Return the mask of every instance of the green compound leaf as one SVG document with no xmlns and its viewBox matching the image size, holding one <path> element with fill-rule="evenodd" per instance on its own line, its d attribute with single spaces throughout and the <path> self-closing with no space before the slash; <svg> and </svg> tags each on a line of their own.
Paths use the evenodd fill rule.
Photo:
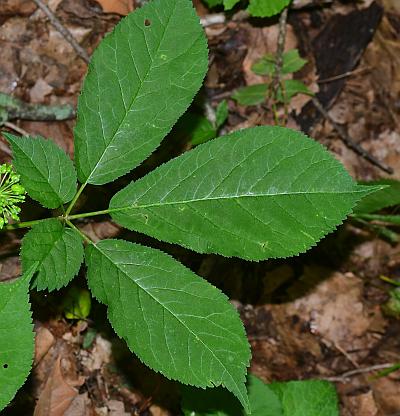
<svg viewBox="0 0 400 416">
<path fill-rule="evenodd" d="M 246 369 L 249 363 L 250 351 L 243 326 L 237 313 L 226 297 L 217 289 L 196 275 L 166 254 L 157 250 L 120 240 L 103 240 L 96 244 L 87 246 L 86 258 L 88 267 L 88 281 L 93 295 L 108 306 L 108 317 L 118 335 L 125 339 L 129 347 L 146 365 L 168 377 L 184 383 L 201 387 L 224 386 L 238 398 L 244 407 L 248 409 L 248 403 L 245 382 Z"/>
<path fill-rule="evenodd" d="M 248 380 L 248 390 L 251 412 L 251 416 L 338 416 L 338 400 L 334 386 L 330 383 L 323 381 L 297 381 L 293 382 L 265 384 L 255 376 L 249 375 Z M 245 411 L 230 400 L 229 394 L 221 389 L 208 390 L 204 391 L 189 387 L 182 387 L 182 409 L 185 416 L 246 416 Z"/>
<path fill-rule="evenodd" d="M 263 83 L 261 84 L 256 84 L 249 86 L 243 87 L 238 89 L 233 93 L 232 98 L 238 102 L 241 105 L 245 106 L 261 104 L 266 100 L 268 91 L 268 85 Z"/>
<path fill-rule="evenodd" d="M 28 293 L 30 280 L 38 264 L 33 264 L 31 268 L 20 278 L 10 283 L 0 283 L 0 412 L 12 400 L 18 390 L 24 383 L 30 371 L 33 359 L 34 345 L 34 338 L 32 321 Z"/>
<path fill-rule="evenodd" d="M 76 231 L 69 228 L 65 228 L 59 220 L 55 219 L 47 219 L 33 226 L 31 230 L 27 233 L 22 242 L 21 255 L 23 270 L 28 270 L 33 263 L 38 263 L 38 269 L 32 286 L 40 290 L 46 289 L 50 291 L 66 286 L 74 277 L 78 272 L 82 263 L 84 254 L 83 246 L 81 238 Z"/>
<path fill-rule="evenodd" d="M 153 0 L 122 20 L 115 28 L 113 32 L 104 39 L 94 53 L 78 104 L 78 119 L 75 131 L 76 160 L 79 180 L 84 183 L 103 184 L 114 180 L 137 166 L 153 152 L 178 119 L 188 107 L 201 85 L 207 69 L 207 43 L 199 20 L 190 0 Z"/>
<path fill-rule="evenodd" d="M 236 132 L 204 144 L 163 165 L 139 180 L 130 184 L 112 198 L 110 206 L 114 220 L 122 226 L 150 235 L 164 241 L 176 243 L 201 253 L 216 253 L 253 260 L 291 256 L 305 251 L 338 226 L 361 198 L 376 189 L 357 185 L 341 165 L 324 147 L 297 131 L 280 127 L 257 127 Z"/>
<path fill-rule="evenodd" d="M 4 133 L 5 138 L 10 142 L 13 154 L 13 164 L 17 172 L 21 177 L 21 182 L 31 198 L 39 202 L 45 207 L 53 209 L 71 201 L 76 191 L 77 183 L 76 173 L 72 162 L 62 149 L 57 146 L 53 141 L 45 139 L 41 137 L 18 137 L 8 133 Z"/>
<path fill-rule="evenodd" d="M 250 0 L 250 3 L 247 9 L 249 13 L 253 16 L 258 17 L 268 17 L 273 16 L 279 13 L 287 6 L 288 6 L 291 0 Z"/>
</svg>

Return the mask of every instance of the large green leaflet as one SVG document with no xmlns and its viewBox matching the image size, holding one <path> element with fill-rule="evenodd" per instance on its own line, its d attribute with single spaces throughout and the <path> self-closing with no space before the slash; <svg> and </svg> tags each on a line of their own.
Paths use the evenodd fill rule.
<svg viewBox="0 0 400 416">
<path fill-rule="evenodd" d="M 319 144 L 296 131 L 279 127 L 257 127 L 236 132 L 204 144 L 161 166 L 143 178 L 129 185 L 114 196 L 110 205 L 114 220 L 124 227 L 144 233 L 165 241 L 176 243 L 202 253 L 214 253 L 254 260 L 290 256 L 303 252 L 337 227 L 350 212 L 357 201 L 373 189 L 356 184 L 337 160 Z"/>
<path fill-rule="evenodd" d="M 79 180 L 84 183 L 103 184 L 111 181 L 133 169 L 154 151 L 178 119 L 187 108 L 201 85 L 207 69 L 207 50 L 206 39 L 190 0 L 155 0 L 148 3 L 121 21 L 110 35 L 103 40 L 93 55 L 79 101 L 78 110 L 78 119 L 75 131 L 75 154 Z"/>
<path fill-rule="evenodd" d="M 339 416 L 337 395 L 333 385 L 325 381 L 316 380 L 283 382 L 266 384 L 253 375 L 248 375 L 248 389 L 251 412 L 251 416 Z M 206 390 L 206 391 L 188 387 L 182 387 L 182 409 L 185 416 L 245 416 L 246 412 L 230 399 L 228 393 L 220 389 Z"/>
<path fill-rule="evenodd" d="M 209 387 L 222 385 L 235 394 L 245 408 L 249 409 L 245 384 L 245 376 L 250 357 L 250 351 L 243 326 L 237 313 L 222 293 L 169 256 L 157 250 L 120 240 L 103 240 L 96 244 L 88 246 L 86 256 L 88 268 L 88 281 L 92 292 L 100 301 L 108 306 L 108 316 L 117 334 L 125 339 L 128 345 L 146 365 L 170 378 L 178 380 L 183 383 L 203 387 Z"/>
<path fill-rule="evenodd" d="M 33 227 L 25 236 L 22 242 L 21 255 L 23 270 L 28 270 L 32 264 L 38 262 L 38 269 L 32 286 L 40 290 L 46 289 L 50 291 L 66 286 L 74 277 L 79 271 L 83 258 L 84 253 L 82 239 L 76 231 L 65 227 L 58 219 L 49 219 L 41 222 Z"/>
<path fill-rule="evenodd" d="M 72 162 L 62 149 L 57 146 L 53 141 L 45 139 L 41 137 L 18 137 L 8 133 L 3 133 L 6 138 L 10 142 L 13 153 L 13 164 L 21 178 L 22 183 L 30 196 L 47 208 L 57 208 L 72 199 L 76 191 L 77 183 L 76 173 Z"/>
<path fill-rule="evenodd" d="M 16 392 L 24 383 L 30 371 L 33 359 L 34 345 L 34 338 L 32 321 L 28 295 L 29 283 L 32 276 L 38 264 L 33 264 L 31 268 L 20 278 L 10 283 L 0 283 L 0 411 L 12 400 Z"/>
</svg>

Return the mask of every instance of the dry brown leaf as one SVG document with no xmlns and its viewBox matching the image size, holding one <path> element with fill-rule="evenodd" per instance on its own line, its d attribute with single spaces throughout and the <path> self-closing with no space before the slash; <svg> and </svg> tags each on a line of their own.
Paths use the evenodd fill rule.
<svg viewBox="0 0 400 416">
<path fill-rule="evenodd" d="M 107 406 L 109 410 L 109 416 L 128 416 L 131 414 L 127 412 L 126 413 L 124 404 L 122 401 L 114 400 L 110 400 L 107 405 Z"/>
<path fill-rule="evenodd" d="M 96 0 L 101 6 L 103 10 L 104 13 L 114 13 L 122 15 L 126 15 L 134 10 L 134 8 L 132 0 Z"/>
<path fill-rule="evenodd" d="M 36 334 L 35 339 L 35 352 L 34 365 L 36 366 L 43 358 L 54 344 L 55 343 L 55 339 L 52 333 L 44 326 L 41 326 L 35 329 Z"/>
<path fill-rule="evenodd" d="M 344 274 L 323 269 L 306 267 L 304 276 L 298 282 L 298 286 L 292 288 L 294 294 L 301 289 L 301 283 L 306 288 L 312 282 L 324 280 L 312 289 L 312 292 L 296 300 L 288 306 L 288 313 L 297 314 L 305 321 L 309 321 L 314 332 L 321 335 L 329 343 L 346 351 L 371 347 L 368 332 L 371 326 L 376 326 L 383 319 L 379 311 L 371 311 L 367 310 L 363 301 L 363 281 L 351 273 Z"/>
<path fill-rule="evenodd" d="M 69 407 L 66 411 L 64 415 L 65 416 L 92 416 L 93 414 L 92 403 L 88 396 L 88 395 L 87 391 L 86 393 L 79 395 L 74 399 Z"/>
<path fill-rule="evenodd" d="M 29 15 L 35 10 L 37 6 L 30 0 L 0 0 L 0 15 Z"/>
<path fill-rule="evenodd" d="M 41 78 L 39 78 L 36 82 L 32 89 L 30 91 L 30 99 L 32 103 L 43 103 L 45 97 L 48 95 L 52 93 L 53 89 L 48 83 Z"/>
<path fill-rule="evenodd" d="M 373 395 L 371 391 L 367 392 L 368 393 L 361 394 L 354 396 L 349 396 L 345 397 L 346 408 L 348 407 L 349 411 L 352 416 L 378 416 L 378 409 L 375 402 Z"/>
<path fill-rule="evenodd" d="M 34 416 L 63 416 L 73 401 L 78 396 L 78 391 L 75 387 L 83 384 L 84 378 L 81 377 L 74 381 L 65 379 L 61 367 L 62 358 L 59 356 L 56 360 L 53 368 L 46 382 L 44 389 L 40 395 L 34 411 Z"/>
</svg>

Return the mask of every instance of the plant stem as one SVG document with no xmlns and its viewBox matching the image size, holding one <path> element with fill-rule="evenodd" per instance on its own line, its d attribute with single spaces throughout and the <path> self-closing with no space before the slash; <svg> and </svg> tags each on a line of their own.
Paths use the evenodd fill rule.
<svg viewBox="0 0 400 416">
<path fill-rule="evenodd" d="M 103 210 L 97 211 L 84 213 L 72 215 L 67 216 L 68 220 L 73 220 L 77 219 L 86 218 L 94 216 L 104 215 L 109 214 L 113 212 L 121 211 L 121 209 L 105 209 L 107 210 Z"/>
<path fill-rule="evenodd" d="M 33 226 L 41 222 L 42 221 L 44 221 L 44 219 L 40 219 L 38 220 L 34 220 L 25 222 L 21 222 L 4 226 L 2 230 L 0 230 L 1 231 L 15 230 L 17 229 L 28 228 Z"/>
<path fill-rule="evenodd" d="M 87 184 L 87 182 L 83 183 L 75 195 L 73 199 L 67 209 L 65 213 L 65 217 L 69 217 L 69 215 L 76 203 L 86 186 Z"/>
<path fill-rule="evenodd" d="M 365 220 L 374 221 L 380 221 L 386 223 L 397 225 L 400 225 L 400 215 L 388 215 L 368 214 L 353 214 L 354 219 L 355 218 L 360 218 Z"/>
<path fill-rule="evenodd" d="M 91 244 L 95 243 L 85 234 L 77 227 L 70 221 L 67 218 L 66 223 L 79 234 L 84 241 L 90 244 Z"/>
<path fill-rule="evenodd" d="M 282 12 L 279 19 L 279 29 L 277 47 L 275 58 L 275 69 L 273 79 L 271 85 L 271 96 L 275 103 L 277 100 L 279 89 L 281 89 L 283 97 L 284 105 L 285 107 L 287 106 L 285 98 L 285 94 L 282 87 L 282 83 L 281 76 L 282 78 L 283 57 L 285 46 L 287 28 L 287 24 L 288 8 L 286 7 Z M 276 110 L 274 110 L 275 118 L 275 123 L 279 125 L 279 121 L 277 122 Z M 285 113 L 288 111 L 285 108 Z"/>
</svg>

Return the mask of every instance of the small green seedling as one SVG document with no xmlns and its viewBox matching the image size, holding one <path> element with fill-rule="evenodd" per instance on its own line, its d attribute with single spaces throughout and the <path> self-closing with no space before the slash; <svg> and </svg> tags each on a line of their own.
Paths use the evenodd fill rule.
<svg viewBox="0 0 400 416">
<path fill-rule="evenodd" d="M 284 53 L 282 57 L 283 63 L 281 71 L 282 76 L 277 89 L 272 88 L 275 74 L 276 56 L 271 54 L 267 54 L 252 66 L 252 71 L 258 75 L 265 76 L 267 80 L 263 83 L 240 88 L 236 90 L 232 97 L 241 105 L 247 106 L 261 104 L 270 100 L 273 104 L 278 103 L 287 106 L 293 97 L 298 94 L 314 95 L 303 82 L 293 79 L 287 79 L 287 76 L 300 70 L 305 65 L 307 61 L 301 58 L 297 49 L 293 49 Z"/>
<path fill-rule="evenodd" d="M 126 174 L 143 162 L 158 146 L 190 104 L 201 86 L 208 66 L 206 37 L 190 0 L 153 0 L 123 19 L 94 52 L 79 100 L 74 138 L 74 162 L 53 141 L 38 137 L 20 137 L 4 133 L 12 149 L 14 166 L 23 186 L 31 198 L 50 210 L 49 218 L 8 225 L 6 229 L 32 227 L 22 240 L 21 256 L 23 277 L 11 283 L 0 283 L 0 410 L 7 405 L 24 382 L 31 369 L 34 339 L 28 296 L 29 288 L 52 291 L 68 285 L 85 262 L 88 285 L 92 296 L 107 306 L 108 317 L 115 331 L 143 363 L 170 379 L 201 388 L 223 386 L 237 397 L 246 412 L 251 410 L 245 382 L 250 359 L 250 349 L 243 325 L 236 310 L 223 293 L 170 256 L 159 250 L 121 239 L 110 239 L 94 242 L 79 228 L 82 220 L 99 215 L 110 215 L 120 226 L 202 253 L 212 253 L 254 261 L 297 255 L 307 250 L 343 222 L 360 199 L 377 189 L 357 184 L 334 157 L 322 146 L 299 132 L 281 127 L 259 127 L 241 130 L 203 144 L 166 163 L 120 190 L 111 200 L 108 206 L 93 212 L 76 212 L 76 203 L 88 185 L 105 185 Z M 8 195 L 2 206 L 3 219 L 8 219 L 15 196 L 21 202 L 24 190 L 18 187 L 18 192 Z"/>
<path fill-rule="evenodd" d="M 228 105 L 226 100 L 222 100 L 218 105 L 215 110 L 209 111 L 208 117 L 204 115 L 189 111 L 183 115 L 177 124 L 176 129 L 178 133 L 181 132 L 189 139 L 189 143 L 194 146 L 204 143 L 216 137 L 217 137 L 219 131 L 226 121 L 228 117 Z"/>
</svg>

